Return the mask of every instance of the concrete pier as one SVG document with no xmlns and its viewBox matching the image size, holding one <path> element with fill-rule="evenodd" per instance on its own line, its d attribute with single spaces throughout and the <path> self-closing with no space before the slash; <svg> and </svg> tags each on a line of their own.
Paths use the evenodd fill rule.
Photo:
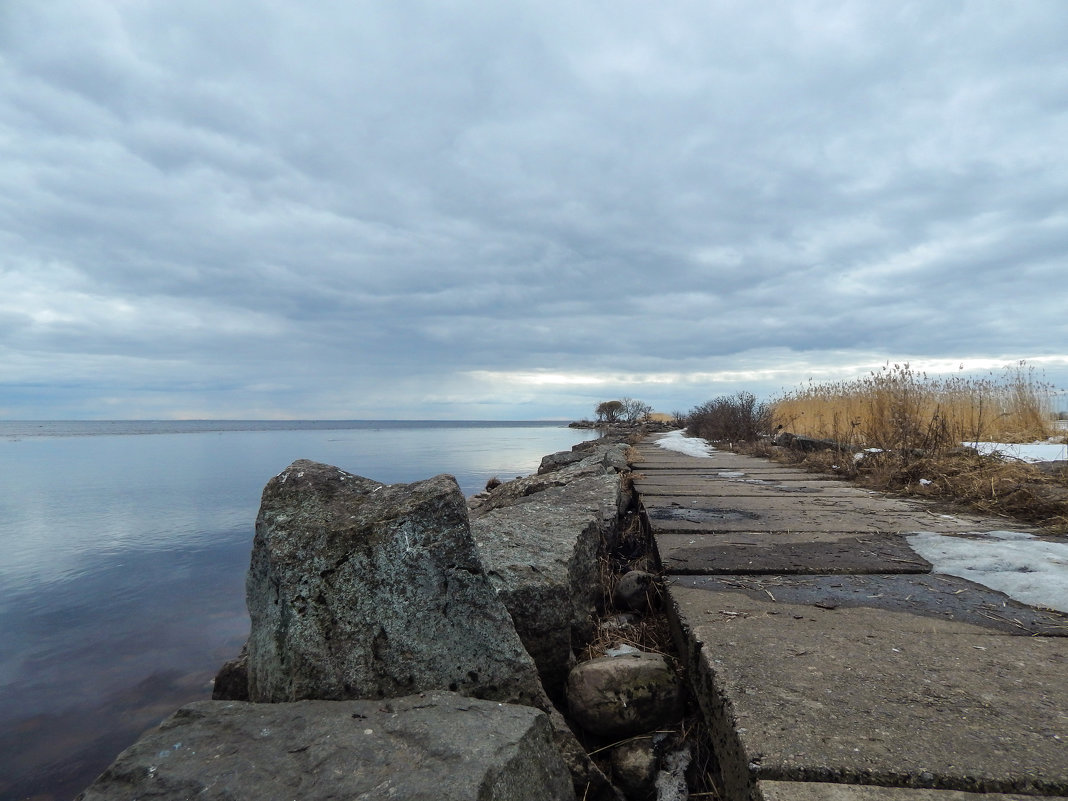
<svg viewBox="0 0 1068 801">
<path fill-rule="evenodd" d="M 633 477 L 666 575 L 677 640 L 712 735 L 727 801 L 945 801 L 1016 796 L 1068 798 L 1068 615 L 1021 604 L 998 592 L 959 578 L 931 573 L 931 565 L 908 547 L 908 534 L 923 531 L 966 536 L 1007 529 L 1041 534 L 1015 523 L 884 496 L 767 460 L 718 451 L 706 458 L 672 452 L 655 445 L 655 434 L 638 445 Z"/>
</svg>

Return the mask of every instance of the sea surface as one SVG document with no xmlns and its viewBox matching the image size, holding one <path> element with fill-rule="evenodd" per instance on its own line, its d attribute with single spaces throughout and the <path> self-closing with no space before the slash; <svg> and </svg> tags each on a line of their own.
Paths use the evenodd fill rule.
<svg viewBox="0 0 1068 801">
<path fill-rule="evenodd" d="M 0 800 L 67 801 L 83 789 L 121 750 L 183 703 L 210 697 L 212 677 L 221 663 L 237 654 L 249 630 L 243 590 L 260 496 L 265 483 L 299 457 L 325 462 L 384 483 L 413 482 L 441 473 L 454 474 L 466 496 L 479 491 L 492 476 L 504 480 L 535 472 L 542 456 L 596 436 L 595 432 L 570 429 L 563 423 L 521 422 L 324 421 L 119 421 L 115 422 L 0 422 Z"/>
</svg>

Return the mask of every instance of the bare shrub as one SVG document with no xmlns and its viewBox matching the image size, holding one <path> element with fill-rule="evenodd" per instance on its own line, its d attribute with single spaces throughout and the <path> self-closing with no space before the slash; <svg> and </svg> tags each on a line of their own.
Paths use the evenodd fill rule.
<svg viewBox="0 0 1068 801">
<path fill-rule="evenodd" d="M 726 442 L 753 442 L 770 433 L 772 425 L 772 406 L 759 400 L 751 393 L 743 391 L 731 396 L 722 396 L 696 407 L 689 413 L 686 430 L 688 434 L 711 441 Z"/>
</svg>

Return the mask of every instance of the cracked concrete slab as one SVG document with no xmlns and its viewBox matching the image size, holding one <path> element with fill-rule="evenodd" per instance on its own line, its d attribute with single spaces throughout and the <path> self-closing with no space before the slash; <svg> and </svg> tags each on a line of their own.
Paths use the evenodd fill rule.
<svg viewBox="0 0 1068 801">
<path fill-rule="evenodd" d="M 908 787 L 885 787 L 830 783 L 826 782 L 792 782 L 762 781 L 757 785 L 761 801 L 976 801 L 976 794 L 961 791 L 924 789 Z M 1034 796 L 1011 794 L 989 793 L 982 796 L 982 801 L 1036 801 Z M 1068 801 L 1062 796 L 1045 796 L 1046 801 Z"/>
<path fill-rule="evenodd" d="M 866 534 L 835 532 L 734 532 L 714 534 L 657 534 L 656 545 L 662 565 L 668 574 L 745 574 L 926 573 L 932 566 L 910 548 L 903 534 L 892 533 Z"/>
<path fill-rule="evenodd" d="M 1068 794 L 1068 685 L 1068 639 L 1004 635 L 984 627 L 871 608 L 825 608 L 752 599 L 673 586 L 671 591 L 681 623 L 691 639 L 690 662 L 707 715 L 718 722 L 722 758 L 734 771 L 724 776 L 728 798 L 752 797 L 755 780 L 828 781 L 862 784 L 913 785 L 978 792 L 1020 792 L 1030 794 Z M 748 609 L 733 608 L 740 599 Z"/>
<path fill-rule="evenodd" d="M 640 474 L 633 478 L 634 488 L 645 497 L 652 499 L 659 495 L 718 497 L 746 495 L 750 496 L 815 495 L 830 497 L 861 498 L 873 496 L 871 491 L 853 487 L 841 482 L 794 475 L 772 476 L 764 472 L 758 478 L 747 472 L 735 471 L 722 471 L 723 476 L 715 473 L 657 474 Z"/>
<path fill-rule="evenodd" d="M 766 531 L 935 531 L 946 533 L 980 530 L 991 525 L 989 520 L 965 513 L 937 513 L 922 504 L 878 496 L 847 498 L 797 496 L 756 498 L 747 496 L 703 497 L 664 495 L 642 499 L 654 534 L 664 532 L 761 530 Z"/>
<path fill-rule="evenodd" d="M 1068 637 L 1068 614 L 1036 608 L 1014 600 L 1000 592 L 955 576 L 922 573 L 910 574 L 836 575 L 672 576 L 668 585 L 673 590 L 689 589 L 715 594 L 718 603 L 729 611 L 729 616 L 767 613 L 767 601 L 828 610 L 841 608 L 863 607 L 903 613 L 978 626 L 1008 634 Z"/>
</svg>

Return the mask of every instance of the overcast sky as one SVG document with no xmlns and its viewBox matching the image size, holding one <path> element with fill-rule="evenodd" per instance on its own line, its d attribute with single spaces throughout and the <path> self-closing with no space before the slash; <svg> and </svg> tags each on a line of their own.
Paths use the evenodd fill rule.
<svg viewBox="0 0 1068 801">
<path fill-rule="evenodd" d="M 627 394 L 672 412 L 745 388 L 767 397 L 814 379 L 850 378 L 891 360 L 934 369 L 992 369 L 1026 358 L 1059 387 L 1068 383 L 1068 4 L 1057 0 L 899 2 L 483 2 L 191 0 L 1 0 L 0 5 L 0 417 L 30 419 L 216 417 L 535 419 L 591 416 L 596 402 Z"/>
</svg>

